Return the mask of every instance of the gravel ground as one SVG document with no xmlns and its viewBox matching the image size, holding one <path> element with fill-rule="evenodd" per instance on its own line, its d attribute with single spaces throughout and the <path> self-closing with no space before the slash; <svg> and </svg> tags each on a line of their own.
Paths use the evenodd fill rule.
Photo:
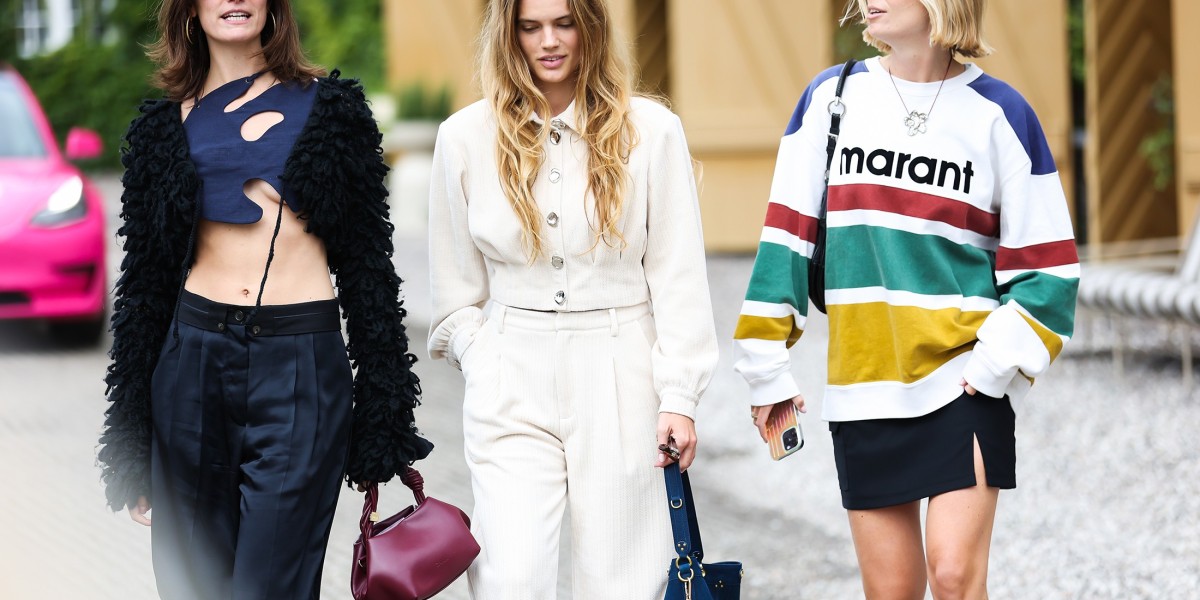
<svg viewBox="0 0 1200 600">
<path fill-rule="evenodd" d="M 992 598 L 1200 598 L 1200 396 L 1195 382 L 1182 381 L 1178 339 L 1200 348 L 1200 331 L 1172 329 L 1157 323 L 1082 315 L 1078 335 L 1048 375 L 1038 382 L 1018 417 L 1018 489 L 1002 493 L 992 551 L 990 586 Z M 104 404 L 101 379 L 106 362 L 104 348 L 64 349 L 51 344 L 37 324 L 0 323 L 0 540 L 0 598 L 154 599 L 148 531 L 105 509 L 93 457 Z M 692 472 L 706 549 L 711 560 L 739 559 L 746 564 L 745 600 L 856 598 L 862 596 L 845 513 L 841 510 L 827 427 L 819 418 L 824 366 L 825 321 L 817 316 L 794 352 L 794 368 L 811 406 L 803 421 L 806 448 L 778 464 L 770 460 L 747 418 L 746 387 L 732 371 L 728 343 L 722 342 L 723 361 L 699 410 L 700 457 Z M 426 399 L 418 414 L 423 430 L 439 446 L 433 457 L 420 465 L 430 494 L 471 510 L 469 482 L 461 450 L 461 376 L 448 366 L 425 359 L 418 364 Z M 335 518 L 322 598 L 348 599 L 349 551 L 356 536 L 362 496 L 346 490 Z M 729 340 L 752 262 L 751 256 L 710 256 L 710 279 L 719 337 Z M 418 237 L 398 237 L 396 265 L 404 277 L 411 332 L 419 349 L 428 323 L 428 290 L 424 241 Z M 412 501 L 401 485 L 386 486 L 381 511 L 395 511 Z M 100 180 L 114 214 L 119 184 L 109 176 Z M 1121 369 L 1115 364 L 1109 350 L 1118 338 L 1128 350 Z M 460 580 L 438 598 L 465 600 L 465 585 Z M 114 268 L 120 251 L 114 246 L 109 254 Z M 570 597 L 565 575 L 560 598 Z"/>
</svg>

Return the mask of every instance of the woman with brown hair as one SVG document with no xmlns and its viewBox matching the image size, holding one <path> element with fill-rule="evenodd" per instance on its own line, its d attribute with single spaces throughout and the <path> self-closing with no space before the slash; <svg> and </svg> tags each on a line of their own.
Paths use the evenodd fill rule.
<svg viewBox="0 0 1200 600">
<path fill-rule="evenodd" d="M 475 497 L 474 530 L 483 550 L 468 573 L 472 598 L 536 600 L 556 598 L 559 534 L 565 508 L 570 506 L 574 599 L 661 599 L 673 550 L 662 468 L 671 458 L 657 450 L 659 443 L 675 446 L 683 469 L 695 458 L 695 408 L 716 363 L 717 351 L 707 283 L 695 179 L 680 120 L 660 104 L 633 94 L 632 73 L 604 0 L 492 0 L 482 32 L 479 63 L 484 99 L 458 112 L 442 125 L 436 145 L 430 207 L 430 247 L 434 317 L 429 342 L 430 354 L 462 369 L 466 382 L 464 406 L 465 446 Z"/>
<path fill-rule="evenodd" d="M 164 0 L 159 13 L 159 39 L 150 52 L 166 99 L 146 102 L 127 133 L 121 234 L 126 241 L 113 318 L 113 362 L 107 376 L 109 406 L 99 454 L 111 508 L 128 508 L 133 520 L 152 527 L 154 566 L 160 594 L 165 598 L 317 598 L 325 550 L 342 476 L 355 483 L 384 482 L 427 455 L 432 446 L 416 434 L 413 415 L 420 391 L 408 347 L 394 266 L 379 133 L 358 83 L 323 73 L 305 60 L 288 0 Z M 346 319 L 349 344 L 343 342 L 339 309 Z"/>
</svg>

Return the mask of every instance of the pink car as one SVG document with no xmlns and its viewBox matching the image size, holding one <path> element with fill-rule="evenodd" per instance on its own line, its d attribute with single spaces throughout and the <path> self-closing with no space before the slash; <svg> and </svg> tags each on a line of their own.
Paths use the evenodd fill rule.
<svg viewBox="0 0 1200 600">
<path fill-rule="evenodd" d="M 0 65 L 0 319 L 47 319 L 52 334 L 71 343 L 97 343 L 106 328 L 107 285 L 106 281 L 104 209 L 102 199 L 93 186 L 69 160 L 93 158 L 101 153 L 100 137 L 91 130 L 73 129 L 68 136 L 65 154 L 61 152 L 39 103 L 23 79 L 12 69 Z"/>
</svg>

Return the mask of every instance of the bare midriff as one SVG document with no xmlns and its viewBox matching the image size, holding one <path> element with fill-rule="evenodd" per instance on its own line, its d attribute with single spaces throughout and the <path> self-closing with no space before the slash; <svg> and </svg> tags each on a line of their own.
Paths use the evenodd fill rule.
<svg viewBox="0 0 1200 600">
<path fill-rule="evenodd" d="M 267 182 L 255 179 L 243 185 L 243 192 L 262 209 L 262 216 L 256 223 L 234 224 L 202 220 L 197 225 L 193 265 L 185 283 L 186 290 L 217 302 L 248 306 L 256 304 L 268 257 L 281 200 L 279 192 Z M 261 301 L 261 305 L 279 305 L 335 298 L 324 244 L 317 236 L 305 232 L 305 223 L 283 202 L 280 228 Z M 256 140 L 278 120 L 265 113 L 249 118 L 241 128 L 246 140 Z M 230 104 L 225 110 L 232 110 L 262 93 L 274 83 L 273 78 L 260 76 L 243 97 Z M 194 102 L 181 104 L 181 118 L 186 121 Z"/>
<path fill-rule="evenodd" d="M 258 222 L 247 224 L 229 224 L 201 220 L 198 226 L 194 263 L 185 285 L 188 291 L 217 302 L 239 305 L 255 305 L 268 256 L 280 200 L 274 189 L 263 181 L 255 180 L 246 186 L 247 195 L 263 209 L 263 216 Z M 320 239 L 304 230 L 304 223 L 284 204 L 281 225 L 262 298 L 262 305 L 289 304 L 335 298 L 324 245 Z"/>
</svg>

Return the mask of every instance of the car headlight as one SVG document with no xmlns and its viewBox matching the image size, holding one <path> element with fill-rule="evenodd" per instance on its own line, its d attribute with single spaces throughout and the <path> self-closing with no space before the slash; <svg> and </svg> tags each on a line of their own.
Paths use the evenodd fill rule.
<svg viewBox="0 0 1200 600">
<path fill-rule="evenodd" d="M 55 227 L 65 225 L 83 219 L 87 213 L 87 205 L 84 199 L 83 190 L 83 183 L 80 177 L 74 176 L 65 181 L 56 191 L 51 194 L 44 209 L 39 212 L 31 221 L 32 225 L 42 227 Z"/>
</svg>

